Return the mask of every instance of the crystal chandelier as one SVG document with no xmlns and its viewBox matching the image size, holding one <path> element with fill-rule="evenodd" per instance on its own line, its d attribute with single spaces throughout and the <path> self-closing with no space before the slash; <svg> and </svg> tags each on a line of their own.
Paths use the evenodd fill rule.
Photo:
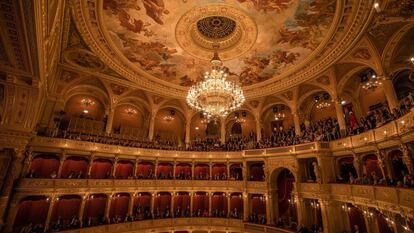
<svg viewBox="0 0 414 233">
<path fill-rule="evenodd" d="M 129 108 L 125 109 L 125 112 L 129 115 L 133 115 L 137 114 L 137 110 L 132 108 Z"/>
<path fill-rule="evenodd" d="M 368 80 L 362 84 L 362 88 L 366 90 L 374 89 L 381 85 L 382 85 L 382 83 L 377 77 L 375 74 L 372 74 L 369 78 L 368 76 Z"/>
<path fill-rule="evenodd" d="M 90 106 L 94 105 L 95 103 L 94 101 L 88 98 L 83 98 L 82 100 L 81 98 L 81 103 L 87 107 Z"/>
<path fill-rule="evenodd" d="M 316 108 L 319 109 L 323 109 L 327 108 L 331 106 L 330 100 L 330 97 L 328 93 L 324 93 L 320 95 L 314 97 L 314 100 L 316 104 Z"/>
<path fill-rule="evenodd" d="M 285 118 L 285 114 L 283 112 L 284 108 L 285 109 L 283 105 L 275 105 L 277 106 L 273 106 L 273 110 L 274 116 L 275 121 L 279 121 L 284 119 Z"/>
<path fill-rule="evenodd" d="M 164 116 L 163 119 L 168 122 L 170 122 L 174 120 L 175 119 L 174 115 L 175 117 L 175 111 L 173 110 L 171 110 L 169 115 Z"/>
<path fill-rule="evenodd" d="M 285 114 L 280 112 L 278 112 L 274 114 L 274 117 L 275 121 L 279 121 L 285 118 Z"/>
<path fill-rule="evenodd" d="M 213 119 L 226 116 L 232 111 L 242 106 L 245 100 L 242 88 L 238 85 L 226 80 L 228 74 L 223 67 L 217 52 L 215 52 L 212 61 L 211 59 L 212 71 L 210 72 L 206 72 L 203 81 L 195 85 L 190 87 L 186 100 L 189 106 L 195 109 L 203 112 L 207 119 Z"/>
</svg>

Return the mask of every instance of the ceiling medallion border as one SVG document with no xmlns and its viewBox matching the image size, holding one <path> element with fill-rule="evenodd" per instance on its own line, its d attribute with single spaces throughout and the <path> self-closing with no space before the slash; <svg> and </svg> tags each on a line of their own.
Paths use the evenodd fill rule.
<svg viewBox="0 0 414 233">
<path fill-rule="evenodd" d="M 177 42 L 183 50 L 195 57 L 205 60 L 210 60 L 214 50 L 213 45 L 215 42 L 219 44 L 220 58 L 223 60 L 229 60 L 240 56 L 250 50 L 255 43 L 258 35 L 258 31 L 256 23 L 248 14 L 241 10 L 227 4 L 219 3 L 213 3 L 211 4 L 205 5 L 193 8 L 186 12 L 177 22 L 175 30 L 175 35 Z M 225 37 L 215 39 L 209 38 L 201 33 L 197 27 L 198 22 L 214 16 L 227 18 L 235 22 L 235 27 L 233 33 Z"/>
<path fill-rule="evenodd" d="M 300 72 L 292 73 L 294 72 L 258 84 L 243 88 L 247 98 L 256 98 L 278 93 L 299 84 L 309 80 L 321 73 L 338 60 L 349 51 L 351 45 L 355 44 L 368 24 L 369 20 L 373 13 L 372 6 L 373 0 L 354 0 L 352 5 L 353 13 L 347 15 L 350 19 L 350 23 L 347 22 L 348 27 L 343 26 L 339 33 L 341 37 L 335 37 L 335 32 L 338 32 L 345 7 L 343 1 L 337 0 L 337 10 L 326 41 L 322 42 L 320 48 L 321 51 L 316 54 L 316 60 L 303 66 Z M 116 71 L 121 75 L 135 82 L 138 88 L 155 93 L 166 93 L 168 96 L 176 98 L 185 98 L 187 90 L 187 88 L 172 84 L 166 81 L 158 79 L 132 65 L 115 47 L 110 39 L 108 34 L 103 30 L 102 17 L 97 9 L 103 8 L 103 0 L 90 0 L 86 1 L 78 0 L 73 0 L 72 3 L 74 18 L 79 31 L 84 39 L 95 53 L 109 67 Z M 329 45 L 328 41 L 332 41 Z M 117 57 L 120 59 L 113 59 Z"/>
</svg>

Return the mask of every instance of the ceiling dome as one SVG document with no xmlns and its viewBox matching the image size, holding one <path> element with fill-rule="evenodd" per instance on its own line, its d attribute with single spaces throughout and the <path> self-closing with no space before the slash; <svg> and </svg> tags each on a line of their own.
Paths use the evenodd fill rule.
<svg viewBox="0 0 414 233">
<path fill-rule="evenodd" d="M 244 88 L 247 97 L 269 95 L 308 80 L 327 67 L 346 50 L 360 30 L 354 30 L 345 38 L 338 30 L 344 6 L 337 0 L 276 0 L 272 1 L 230 0 L 217 1 L 213 0 L 155 0 L 127 1 L 99 0 L 94 4 L 84 4 L 79 0 L 74 0 L 75 15 L 82 34 L 90 34 L 84 39 L 108 66 L 126 78 L 135 81 L 140 88 L 181 98 L 186 96 L 187 87 L 202 80 L 202 75 L 209 67 L 209 61 L 213 55 L 213 43 L 220 43 L 219 52 L 230 75 L 229 79 L 238 81 Z M 363 21 L 364 17 L 353 18 L 356 14 L 349 14 L 347 19 Z M 328 56 L 328 53 L 336 53 L 336 56 Z"/>
</svg>

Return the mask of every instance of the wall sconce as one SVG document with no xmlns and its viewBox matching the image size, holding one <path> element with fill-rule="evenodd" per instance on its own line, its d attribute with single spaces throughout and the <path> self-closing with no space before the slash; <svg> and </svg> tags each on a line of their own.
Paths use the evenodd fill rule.
<svg viewBox="0 0 414 233">
<path fill-rule="evenodd" d="M 377 12 L 378 14 L 381 10 L 380 6 L 378 2 L 375 2 L 373 6 L 374 8 Z"/>
</svg>

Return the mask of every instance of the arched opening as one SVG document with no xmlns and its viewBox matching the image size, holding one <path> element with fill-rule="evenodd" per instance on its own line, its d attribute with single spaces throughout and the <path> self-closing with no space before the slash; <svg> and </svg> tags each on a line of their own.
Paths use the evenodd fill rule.
<svg viewBox="0 0 414 233">
<path fill-rule="evenodd" d="M 141 162 L 139 162 L 137 168 L 136 175 L 138 179 L 153 179 L 155 178 L 155 174 L 154 169 L 155 171 L 155 166 L 153 162 L 145 161 Z"/>
<path fill-rule="evenodd" d="M 357 172 L 355 168 L 353 163 L 354 159 L 353 157 L 343 157 L 345 158 L 341 158 L 338 160 L 339 170 L 339 176 L 337 181 L 341 183 L 349 183 L 354 184 L 356 181 L 357 176 Z"/>
<path fill-rule="evenodd" d="M 108 198 L 107 195 L 103 194 L 92 194 L 87 198 L 85 202 L 85 206 L 83 218 L 83 226 L 93 226 L 103 224 L 104 224 L 108 221 L 105 218 L 105 209 Z"/>
<path fill-rule="evenodd" d="M 51 219 L 50 228 L 53 231 L 58 231 L 73 228 L 80 228 L 79 212 L 81 203 L 82 200 L 80 196 L 76 195 L 64 195 L 59 197 L 58 197 L 54 203 Z"/>
<path fill-rule="evenodd" d="M 235 218 L 243 219 L 243 212 L 244 214 L 243 205 L 243 200 L 242 193 L 232 193 L 230 196 L 230 208 L 229 206 L 230 212 L 230 217 Z"/>
<path fill-rule="evenodd" d="M 68 125 L 67 129 L 70 132 L 103 132 L 105 128 L 105 105 L 101 101 L 96 98 L 92 96 L 84 95 L 75 95 L 70 98 L 66 103 L 64 112 L 66 117 L 62 125 Z"/>
<path fill-rule="evenodd" d="M 157 169 L 156 174 L 157 172 L 157 179 L 173 179 L 173 165 L 171 163 L 167 162 L 162 162 L 157 165 Z"/>
<path fill-rule="evenodd" d="M 359 232 L 367 232 L 366 228 L 365 221 L 363 213 L 360 209 L 356 207 L 351 204 L 347 204 L 348 213 L 351 231 L 354 232 L 357 230 L 359 230 Z"/>
<path fill-rule="evenodd" d="M 132 161 L 128 160 L 121 160 L 116 163 L 115 178 L 120 179 L 127 179 L 133 176 L 134 164 Z"/>
<path fill-rule="evenodd" d="M 139 220 L 150 219 L 152 218 L 151 207 L 151 201 L 152 197 L 151 193 L 147 193 L 143 192 L 145 193 L 139 193 L 135 196 L 134 201 L 133 207 L 133 211 L 135 219 Z"/>
<path fill-rule="evenodd" d="M 378 227 L 379 233 L 395 233 L 393 229 L 392 223 L 390 222 L 389 218 L 385 216 L 380 212 L 377 210 L 374 211 L 374 212 L 376 220 Z M 387 220 L 388 218 L 388 222 Z M 395 225 L 395 222 L 394 223 Z"/>
<path fill-rule="evenodd" d="M 290 170 L 286 168 L 280 167 L 275 170 L 271 173 L 270 180 L 270 191 L 273 198 L 268 200 L 272 202 L 271 217 L 273 218 L 269 220 L 269 224 L 273 224 L 278 227 L 283 228 L 296 229 L 297 223 L 297 217 L 296 200 L 293 194 L 295 189 L 296 181 L 296 177 Z"/>
<path fill-rule="evenodd" d="M 158 192 L 156 196 L 154 202 L 154 217 L 157 218 L 167 218 L 171 217 L 171 194 L 168 192 Z"/>
<path fill-rule="evenodd" d="M 195 164 L 194 171 L 194 179 L 199 180 L 208 180 L 210 175 L 210 168 L 208 164 L 200 163 L 199 164 Z"/>
<path fill-rule="evenodd" d="M 243 171 L 242 166 L 244 166 L 240 163 L 235 163 L 230 165 L 230 180 L 243 180 Z"/>
<path fill-rule="evenodd" d="M 191 175 L 192 169 L 192 165 L 188 163 L 180 163 L 176 164 L 175 178 L 177 179 L 184 180 L 188 180 L 192 179 L 192 173 Z"/>
<path fill-rule="evenodd" d="M 264 181 L 264 162 L 252 162 L 248 164 L 249 166 L 249 180 L 252 181 Z"/>
<path fill-rule="evenodd" d="M 219 217 L 223 218 L 227 217 L 227 212 L 228 208 L 227 203 L 227 198 L 226 194 L 221 192 L 216 192 L 218 193 L 213 193 L 213 195 L 211 199 L 212 203 L 211 204 L 212 217 Z"/>
<path fill-rule="evenodd" d="M 207 139 L 219 139 L 221 135 L 220 136 L 221 125 L 219 121 L 210 121 L 204 116 L 202 112 L 201 112 L 194 115 L 191 120 L 190 129 L 190 137 L 193 144 L 199 141 L 203 141 Z"/>
<path fill-rule="evenodd" d="M 226 180 L 227 178 L 227 168 L 226 164 L 216 163 L 212 165 L 212 179 L 215 180 Z"/>
<path fill-rule="evenodd" d="M 395 185 L 397 181 L 400 181 L 402 185 L 402 183 L 405 175 L 408 174 L 408 169 L 407 167 L 404 163 L 402 158 L 403 156 L 403 154 L 401 150 L 397 149 L 398 150 L 393 150 L 388 153 L 388 157 L 391 163 L 392 176 L 395 181 Z"/>
<path fill-rule="evenodd" d="M 154 138 L 156 141 L 169 142 L 173 144 L 178 146 L 183 145 L 185 134 L 185 118 L 183 114 L 177 109 L 168 107 L 160 110 L 157 113 L 155 118 L 154 133 L 155 131 Z"/>
<path fill-rule="evenodd" d="M 130 195 L 127 193 L 117 193 L 119 194 L 114 194 L 111 200 L 109 216 L 111 224 L 112 223 L 118 223 L 128 221 L 127 216 L 128 218 L 128 210 Z"/>
<path fill-rule="evenodd" d="M 209 199 L 207 193 L 203 192 L 196 192 L 193 196 L 193 204 L 192 215 L 195 217 L 208 217 L 209 215 Z"/>
<path fill-rule="evenodd" d="M 266 224 L 267 221 L 266 216 L 266 200 L 263 194 L 251 194 L 250 197 L 250 206 L 249 211 L 250 209 L 249 217 L 249 221 L 255 223 L 262 224 Z"/>
<path fill-rule="evenodd" d="M 270 106 L 266 109 L 264 111 L 262 115 L 263 131 L 263 135 L 261 136 L 269 138 L 272 136 L 273 132 L 281 131 L 285 131 L 294 128 L 294 125 L 293 116 L 289 107 L 283 104 L 275 104 L 271 106 Z"/>
<path fill-rule="evenodd" d="M 69 179 L 76 178 L 81 179 L 86 177 L 89 163 L 88 159 L 84 157 L 74 156 L 70 156 L 64 161 L 61 173 L 61 178 Z"/>
<path fill-rule="evenodd" d="M 113 165 L 111 160 L 102 158 L 98 158 L 100 159 L 95 159 L 92 164 L 90 175 L 90 178 L 95 179 L 107 179 L 112 177 L 111 170 L 112 172 L 112 167 Z"/>
<path fill-rule="evenodd" d="M 383 178 L 383 175 L 380 167 L 378 163 L 378 159 L 376 155 L 372 154 L 369 154 L 363 157 L 364 167 L 364 174 L 362 178 L 362 183 L 365 184 L 378 184 L 380 183 L 380 179 Z"/>
<path fill-rule="evenodd" d="M 20 231 L 24 227 L 33 231 L 31 232 L 43 232 L 49 208 L 49 198 L 42 196 L 29 196 L 21 200 L 18 206 L 17 214 L 14 223 L 14 228 Z"/>
<path fill-rule="evenodd" d="M 134 106 L 129 104 L 120 104 L 115 109 L 113 121 L 113 128 L 112 132 L 120 134 L 126 136 L 130 136 L 141 139 L 146 137 L 148 131 L 144 125 L 145 120 L 145 115 L 141 110 Z"/>
<path fill-rule="evenodd" d="M 54 154 L 37 154 L 39 155 L 35 155 L 31 162 L 29 170 L 29 172 L 27 175 L 28 178 L 57 178 L 57 174 L 59 169 L 60 163 L 60 159 L 58 155 Z"/>
<path fill-rule="evenodd" d="M 173 209 L 174 213 L 174 217 L 190 217 L 191 215 L 190 205 L 191 197 L 188 192 L 178 192 L 174 197 L 174 205 Z"/>
<path fill-rule="evenodd" d="M 240 110 L 235 112 L 234 112 L 229 115 L 226 120 L 226 137 L 227 141 L 238 140 L 242 138 L 243 138 L 248 141 L 255 141 L 256 137 L 256 123 L 254 115 L 249 112 L 250 111 L 244 110 Z"/>
</svg>

